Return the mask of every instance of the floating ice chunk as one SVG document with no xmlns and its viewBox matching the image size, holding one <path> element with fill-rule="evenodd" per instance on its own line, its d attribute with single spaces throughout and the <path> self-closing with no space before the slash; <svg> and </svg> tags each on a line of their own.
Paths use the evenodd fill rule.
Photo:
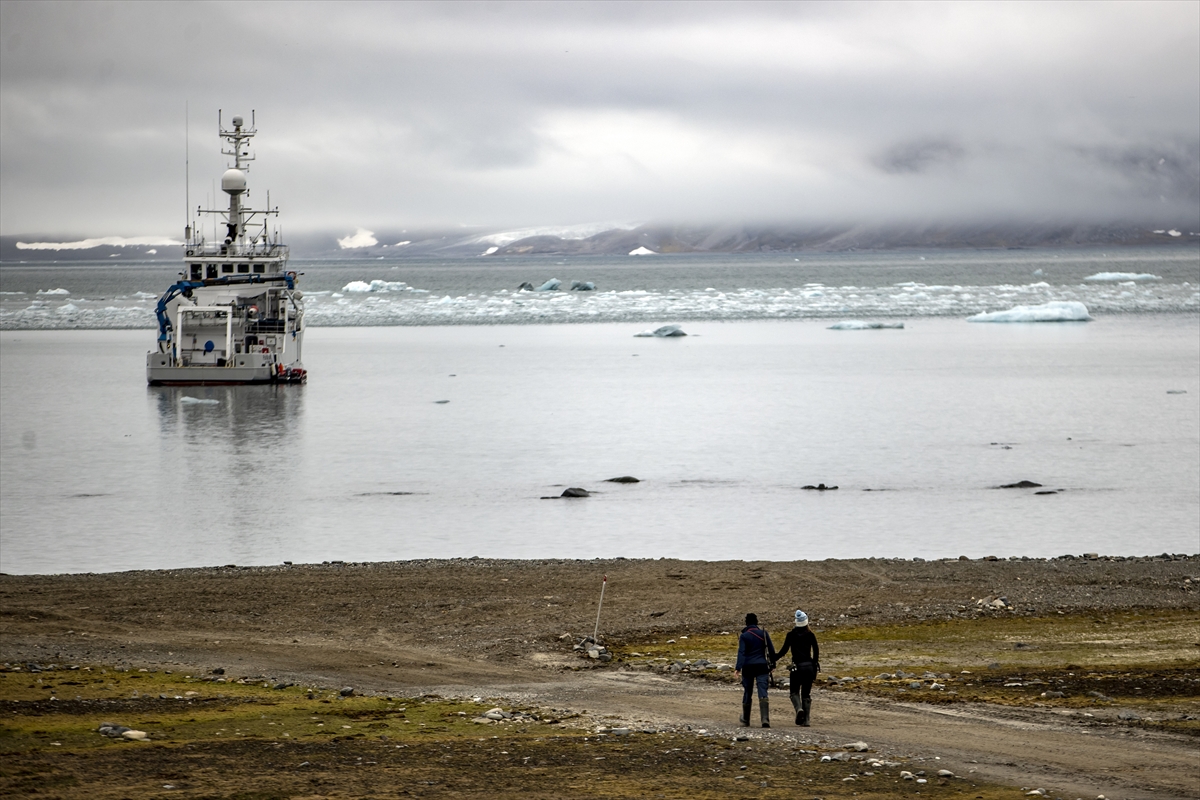
<svg viewBox="0 0 1200 800">
<path fill-rule="evenodd" d="M 345 285 L 342 289 L 343 292 L 363 293 L 369 292 L 409 291 L 410 287 L 404 282 L 396 281 L 387 281 L 376 279 L 369 283 L 362 281 L 353 281 Z"/>
<path fill-rule="evenodd" d="M 632 256 L 637 255 L 655 255 L 660 254 L 643 246 L 639 246 L 639 247 L 631 251 L 628 255 Z"/>
<path fill-rule="evenodd" d="M 570 288 L 573 291 L 591 291 L 595 290 L 595 285 L 593 282 L 573 281 Z"/>
<path fill-rule="evenodd" d="M 1167 231 L 1167 235 L 1174 237 L 1178 237 L 1182 235 L 1181 231 L 1175 230 L 1176 229 L 1171 229 Z"/>
<path fill-rule="evenodd" d="M 1034 306 L 1017 306 L 1006 311 L 980 313 L 968 318 L 968 322 L 1063 322 L 1088 321 L 1092 319 L 1085 305 L 1076 301 L 1054 301 Z"/>
<path fill-rule="evenodd" d="M 542 292 L 551 291 L 557 291 L 561 284 L 561 280 L 554 278 L 548 280 L 540 286 L 536 287 L 534 291 Z"/>
<path fill-rule="evenodd" d="M 36 295 L 68 295 L 71 293 L 63 287 L 50 290 L 38 290 Z"/>
<path fill-rule="evenodd" d="M 903 322 L 873 322 L 857 320 L 842 320 L 828 327 L 829 330 L 863 330 L 886 329 L 902 329 L 905 327 Z"/>
<path fill-rule="evenodd" d="M 68 303 L 56 309 L 56 313 L 61 314 L 68 314 L 73 313 L 79 310 L 79 307 L 72 303 Z"/>
<path fill-rule="evenodd" d="M 648 330 L 635 334 L 635 337 L 639 338 L 660 337 L 658 338 L 681 337 L 687 335 L 679 325 L 671 324 L 662 326 L 652 331 Z"/>
<path fill-rule="evenodd" d="M 218 405 L 220 401 L 213 399 L 206 399 L 187 396 L 180 397 L 180 404 Z"/>
<path fill-rule="evenodd" d="M 1113 282 L 1126 281 L 1161 280 L 1161 276 L 1145 273 L 1102 272 L 1094 274 L 1083 279 L 1087 281 L 1109 281 Z"/>
</svg>

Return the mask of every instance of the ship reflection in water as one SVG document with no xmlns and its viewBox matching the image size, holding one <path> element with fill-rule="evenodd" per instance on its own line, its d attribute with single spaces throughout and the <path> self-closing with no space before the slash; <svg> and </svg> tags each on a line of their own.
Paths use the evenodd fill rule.
<svg viewBox="0 0 1200 800">
<path fill-rule="evenodd" d="M 300 386 L 262 385 L 256 386 L 150 387 L 147 392 L 157 405 L 162 466 L 175 472 L 171 484 L 178 487 L 180 495 L 197 501 L 175 523 L 189 529 L 197 553 L 226 552 L 240 563 L 260 560 L 264 549 L 270 552 L 290 539 L 298 520 L 283 512 L 299 493 L 295 477 L 303 459 L 302 428 L 304 393 Z"/>
</svg>

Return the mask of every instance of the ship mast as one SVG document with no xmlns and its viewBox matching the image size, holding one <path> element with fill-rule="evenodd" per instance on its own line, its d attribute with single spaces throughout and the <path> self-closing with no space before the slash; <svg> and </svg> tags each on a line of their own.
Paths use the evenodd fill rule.
<svg viewBox="0 0 1200 800">
<path fill-rule="evenodd" d="M 230 149 L 222 149 L 222 154 L 234 157 L 234 164 L 223 175 L 221 180 L 222 190 L 230 195 L 230 201 L 225 242 L 226 246 L 245 245 L 245 223 L 240 197 L 249 189 L 245 173 L 249 169 L 248 162 L 256 159 L 249 153 L 248 141 L 257 133 L 252 110 L 252 123 L 249 129 L 243 128 L 244 120 L 240 115 L 232 118 L 233 130 L 228 130 L 221 124 L 219 111 L 219 136 L 227 141 Z"/>
</svg>

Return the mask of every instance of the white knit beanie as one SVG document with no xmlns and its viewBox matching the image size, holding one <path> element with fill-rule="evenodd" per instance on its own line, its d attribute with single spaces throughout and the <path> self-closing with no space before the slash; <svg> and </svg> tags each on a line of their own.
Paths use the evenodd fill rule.
<svg viewBox="0 0 1200 800">
<path fill-rule="evenodd" d="M 808 623 L 808 616 L 804 611 L 797 609 L 795 613 L 795 627 L 805 627 Z"/>
</svg>

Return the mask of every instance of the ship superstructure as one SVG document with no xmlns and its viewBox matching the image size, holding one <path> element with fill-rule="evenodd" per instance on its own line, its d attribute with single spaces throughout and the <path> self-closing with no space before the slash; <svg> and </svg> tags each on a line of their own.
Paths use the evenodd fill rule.
<svg viewBox="0 0 1200 800">
<path fill-rule="evenodd" d="M 248 129 L 241 116 L 232 117 L 232 129 L 226 129 L 219 119 L 218 133 L 229 147 L 221 152 L 234 160 L 221 179 L 221 189 L 230 196 L 228 209 L 196 209 L 197 217 L 209 216 L 217 233 L 212 242 L 205 238 L 202 225 L 188 224 L 185 228 L 185 261 L 179 280 L 157 301 L 158 347 L 147 355 L 147 380 L 152 385 L 192 385 L 304 383 L 307 375 L 302 363 L 304 317 L 301 292 L 297 287 L 298 273 L 288 270 L 288 247 L 281 242 L 278 230 L 270 230 L 269 219 L 278 216 L 278 209 L 255 210 L 243 202 L 248 198 L 249 141 L 257 133 L 253 119 Z"/>
</svg>

